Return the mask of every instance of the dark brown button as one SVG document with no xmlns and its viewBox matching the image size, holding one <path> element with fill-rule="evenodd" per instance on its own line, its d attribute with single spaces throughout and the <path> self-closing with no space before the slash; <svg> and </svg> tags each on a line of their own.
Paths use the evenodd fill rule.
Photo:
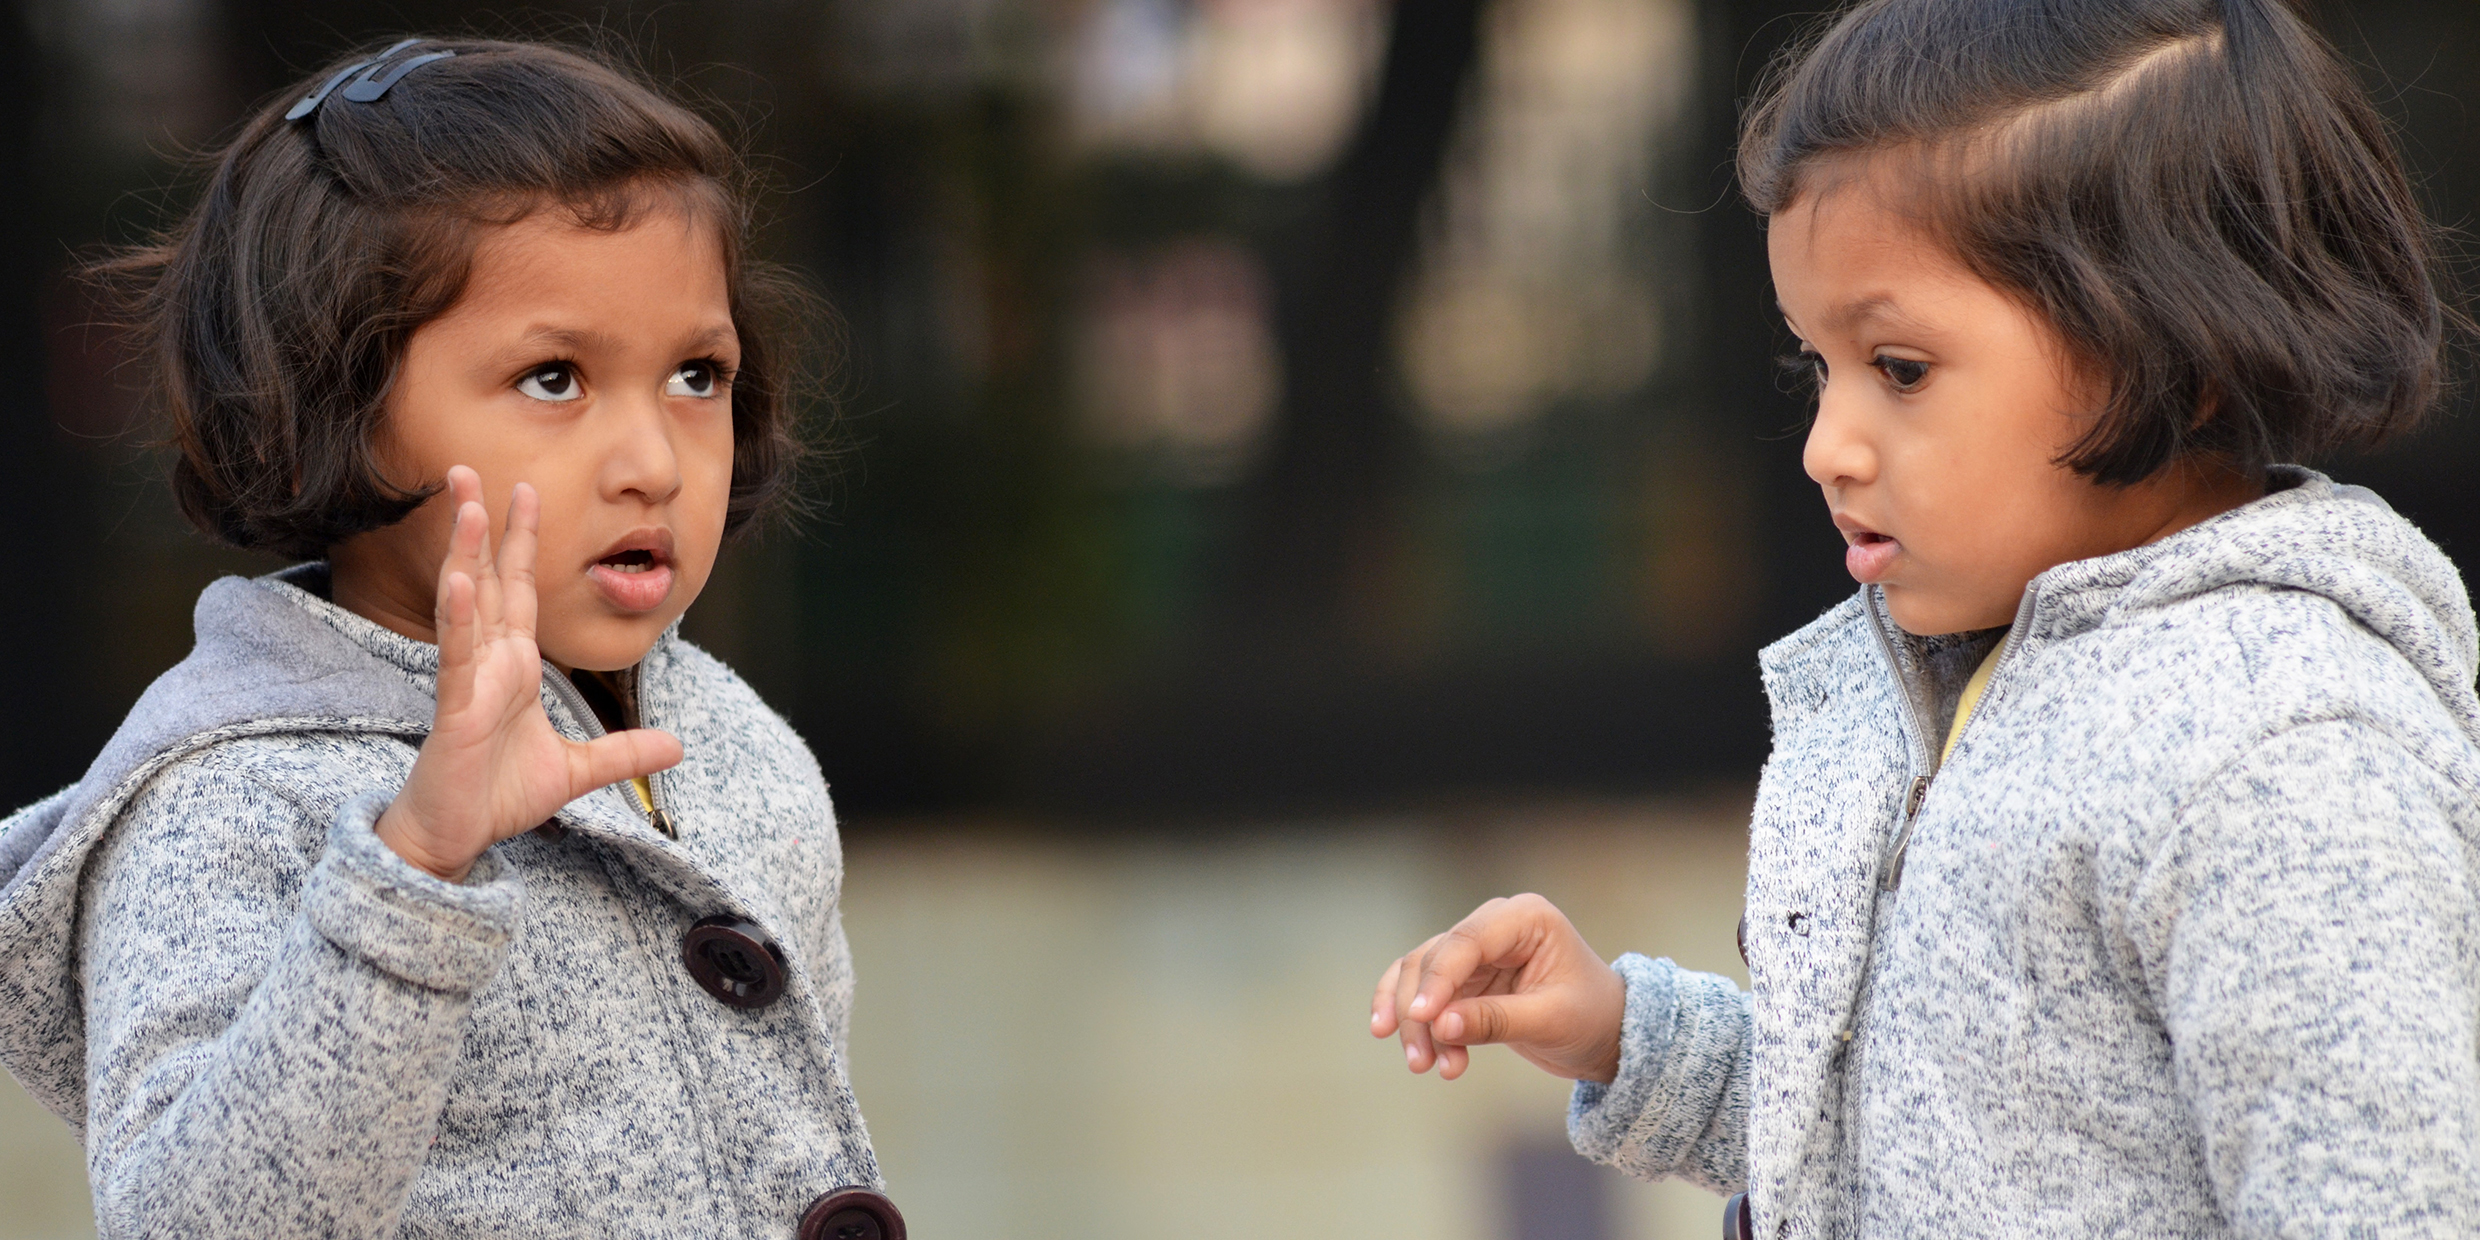
<svg viewBox="0 0 2480 1240">
<path fill-rule="evenodd" d="M 1736 943 L 1744 966 L 1750 965 L 1746 941 L 1746 936 L 1748 921 L 1744 911 L 1736 928 Z"/>
<path fill-rule="evenodd" d="M 1749 1196 L 1744 1192 L 1732 1196 L 1726 1203 L 1723 1233 L 1726 1240 L 1754 1240 L 1754 1231 Z"/>
<path fill-rule="evenodd" d="M 782 952 L 757 924 L 727 916 L 714 916 L 700 920 L 692 926 L 683 939 L 684 962 L 691 976 L 716 999 L 734 1007 L 760 1009 L 779 998 L 786 984 L 786 971 Z"/>
<path fill-rule="evenodd" d="M 906 1240 L 905 1221 L 892 1202 L 884 1195 L 865 1188 L 842 1188 L 825 1193 L 804 1212 L 798 1231 L 798 1240 Z"/>
</svg>

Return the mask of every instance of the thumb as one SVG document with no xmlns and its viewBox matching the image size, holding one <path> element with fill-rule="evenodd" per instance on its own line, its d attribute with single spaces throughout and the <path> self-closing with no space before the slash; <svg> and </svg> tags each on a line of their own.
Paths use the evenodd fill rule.
<svg viewBox="0 0 2480 1240">
<path fill-rule="evenodd" d="M 1527 1043 L 1555 1040 L 1561 1026 L 1556 998 L 1539 992 L 1478 996 L 1454 1001 L 1432 1024 L 1433 1039 L 1443 1044 L 1464 1046 L 1505 1043 Z"/>
<path fill-rule="evenodd" d="M 662 771 L 678 764 L 684 753 L 680 742 L 669 733 L 645 727 L 613 733 L 582 744 L 572 743 L 569 749 L 573 795 L 581 795 L 594 789 Z"/>
</svg>

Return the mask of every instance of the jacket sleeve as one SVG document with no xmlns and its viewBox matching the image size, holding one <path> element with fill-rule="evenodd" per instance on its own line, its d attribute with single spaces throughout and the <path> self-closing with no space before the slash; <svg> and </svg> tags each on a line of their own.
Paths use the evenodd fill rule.
<svg viewBox="0 0 2480 1240">
<path fill-rule="evenodd" d="M 2217 1201 L 2238 1236 L 2480 1236 L 2480 1058 L 2474 1054 L 2480 938 L 2469 794 L 2366 725 L 2337 721 L 2296 728 L 2262 742 L 2229 767 L 2181 813 L 2175 829 L 2149 860 L 2130 902 L 2129 938 L 2170 1039 L 2176 1078 L 2190 1103 Z"/>
<path fill-rule="evenodd" d="M 212 751 L 166 772 L 125 811 L 85 881 L 78 933 L 88 1039 L 88 1157 L 101 1236 L 390 1237 L 447 1098 L 473 996 L 498 970 L 521 913 L 519 881 L 487 852 L 464 885 L 444 882 L 403 862 L 371 832 L 388 794 L 367 794 L 346 804 L 323 834 L 293 799 Z"/>
<path fill-rule="evenodd" d="M 1750 998 L 1726 977 L 1684 970 L 1669 960 L 1627 954 L 1613 963 L 1627 985 L 1619 1068 L 1611 1084 L 1577 1083 L 1568 1119 L 1571 1141 L 1580 1154 L 1642 1180 L 1679 1176 L 1718 1192 L 1739 1192 L 1747 1185 L 1747 1137 L 1752 1007 Z"/>
</svg>

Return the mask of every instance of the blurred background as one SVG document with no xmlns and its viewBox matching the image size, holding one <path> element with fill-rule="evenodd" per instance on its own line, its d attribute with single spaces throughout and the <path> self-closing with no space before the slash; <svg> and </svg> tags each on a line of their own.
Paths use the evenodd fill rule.
<svg viewBox="0 0 2480 1240">
<path fill-rule="evenodd" d="M 1817 4 L 1758 0 L 703 0 L 695 4 L 320 4 L 283 0 L 5 0 L 0 23 L 0 339 L 21 377 L 0 387 L 0 491 L 19 599 L 0 613 L 14 692 L 0 719 L 0 800 L 15 806 L 74 779 L 145 683 L 188 649 L 190 601 L 213 576 L 274 567 L 188 533 L 166 499 L 137 375 L 69 271 L 80 254 L 146 236 L 189 203 L 195 162 L 248 109 L 345 47 L 413 31 L 578 38 L 626 50 L 739 132 L 773 180 L 761 249 L 805 274 L 841 314 L 814 519 L 733 549 L 689 622 L 807 735 L 834 785 L 851 850 L 848 919 L 861 970 L 854 1072 L 896 1196 L 925 1238 L 1412 1235 L 1530 1240 L 1712 1235 L 1719 1201 L 1692 1188 L 1629 1186 L 1564 1151 L 1561 1087 L 1507 1055 L 1485 1054 L 1465 1082 L 1414 1081 L 1365 1030 L 1367 987 L 1386 961 L 1487 896 L 1530 887 L 1560 901 L 1606 954 L 1634 947 L 1729 972 L 1748 794 L 1767 740 L 1754 651 L 1846 593 L 1838 542 L 1797 462 L 1804 410 L 1781 383 L 1759 223 L 1730 196 L 1731 126 L 1757 72 Z M 2318 17 L 2366 73 L 2440 219 L 2467 226 L 2480 204 L 2480 11 L 2470 0 L 2324 0 Z M 2328 463 L 2389 496 L 2468 565 L 2480 538 L 2469 393 L 2419 437 L 2381 456 Z M 77 1152 L 61 1126 L 0 1082 L 0 1239 L 90 1235 Z"/>
</svg>

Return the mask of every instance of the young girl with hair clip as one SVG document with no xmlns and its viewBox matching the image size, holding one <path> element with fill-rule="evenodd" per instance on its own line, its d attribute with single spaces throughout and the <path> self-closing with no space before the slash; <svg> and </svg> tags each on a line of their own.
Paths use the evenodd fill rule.
<svg viewBox="0 0 2480 1240">
<path fill-rule="evenodd" d="M 727 536 L 784 506 L 797 453 L 782 331 L 791 286 L 747 257 L 742 165 L 713 127 L 614 65 L 550 45 L 411 40 L 324 69 L 261 109 L 216 161 L 202 201 L 164 241 L 108 268 L 136 293 L 170 412 L 181 506 L 211 536 L 305 561 L 268 577 L 216 581 L 198 600 L 195 651 L 150 688 L 82 782 L 8 820 L 0 852 L 0 1061 L 85 1142 L 99 1230 L 106 1237 L 682 1236 L 902 1240 L 846 1075 L 852 973 L 838 915 L 841 852 L 826 788 L 808 748 L 736 676 L 676 633 Z"/>
<path fill-rule="evenodd" d="M 1400 1036 L 1412 1070 L 1461 1075 L 1474 1045 L 1499 1042 L 1576 1085 L 1569 1128 L 1579 1151 L 1642 1178 L 1677 1176 L 1729 1193 L 1725 1234 L 1770 1237 L 2467 1237 L 2480 1233 L 2480 726 L 2473 613 L 2454 566 L 2377 496 L 2284 462 L 2401 431 L 2432 405 L 2452 315 L 2436 294 L 2434 245 L 2379 118 L 2336 55 L 2284 0 L 1872 0 L 1846 10 L 1780 68 L 1744 126 L 1739 170 L 1767 229 L 1776 294 L 1818 398 L 1805 453 L 1860 591 L 1762 655 L 1775 739 L 1754 805 L 1742 945 L 1752 988 L 1631 954 L 1609 965 L 1538 895 L 1493 901 L 1390 966 L 1373 997 L 1373 1032 Z"/>
</svg>

